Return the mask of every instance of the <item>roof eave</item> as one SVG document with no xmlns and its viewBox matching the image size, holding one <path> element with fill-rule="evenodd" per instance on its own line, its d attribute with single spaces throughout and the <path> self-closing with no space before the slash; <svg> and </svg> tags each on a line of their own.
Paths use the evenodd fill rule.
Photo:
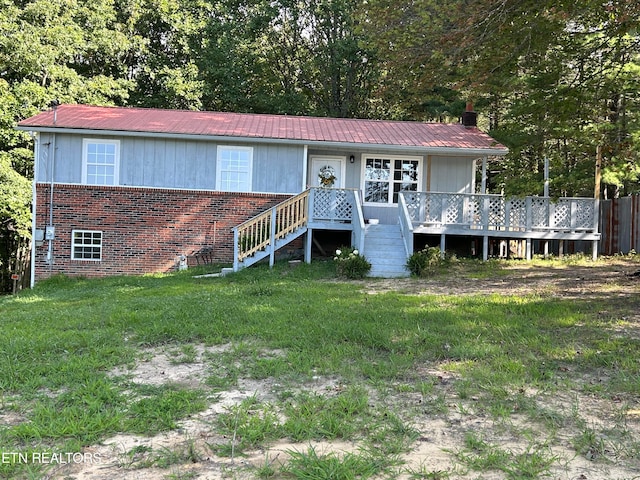
<svg viewBox="0 0 640 480">
<path fill-rule="evenodd" d="M 18 125 L 16 129 L 25 131 L 51 133 L 69 133 L 85 135 L 93 135 L 137 137 L 168 138 L 186 140 L 251 143 L 302 145 L 322 147 L 345 148 L 354 148 L 379 150 L 400 151 L 410 153 L 452 155 L 459 154 L 483 156 L 505 156 L 509 150 L 505 148 L 474 148 L 452 147 L 433 147 L 417 145 L 407 145 L 327 141 L 296 139 L 286 139 L 266 137 L 253 137 L 189 134 L 158 132 L 86 129 L 58 127 L 44 126 Z"/>
</svg>

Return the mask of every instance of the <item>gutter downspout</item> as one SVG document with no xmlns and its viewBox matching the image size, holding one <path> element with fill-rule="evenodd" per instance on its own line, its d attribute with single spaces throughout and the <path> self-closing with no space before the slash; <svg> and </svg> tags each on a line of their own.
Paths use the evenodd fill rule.
<svg viewBox="0 0 640 480">
<path fill-rule="evenodd" d="M 308 167 L 308 145 L 304 144 L 303 155 L 303 176 L 302 180 L 301 191 L 305 191 L 307 189 Z"/>
<path fill-rule="evenodd" d="M 51 277 L 53 266 L 53 239 L 54 235 L 53 224 L 53 212 L 55 167 L 56 151 L 56 134 L 54 131 L 51 146 L 52 149 L 51 154 L 51 170 L 50 193 L 49 216 L 49 222 L 48 227 L 46 230 L 46 235 L 48 238 L 48 246 L 47 259 L 49 266 L 49 273 Z M 58 101 L 52 102 L 53 112 L 53 125 L 56 126 L 57 120 L 57 111 Z"/>
<path fill-rule="evenodd" d="M 34 177 L 32 183 L 32 227 L 31 250 L 30 275 L 30 288 L 33 289 L 35 285 L 35 271 L 36 249 L 36 223 L 37 193 L 36 184 L 38 176 L 38 160 L 40 157 L 40 138 L 38 132 L 31 132 L 31 135 L 34 140 Z"/>
</svg>

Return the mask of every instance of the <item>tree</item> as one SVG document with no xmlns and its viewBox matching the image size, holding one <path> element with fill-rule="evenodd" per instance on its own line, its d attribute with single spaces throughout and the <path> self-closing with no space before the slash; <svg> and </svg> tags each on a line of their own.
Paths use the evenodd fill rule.
<svg viewBox="0 0 640 480">
<path fill-rule="evenodd" d="M 249 112 L 326 115 L 339 117 L 350 116 L 367 116 L 376 73 L 373 52 L 367 49 L 363 31 L 359 27 L 357 0 L 307 0 L 300 2 L 282 0 L 273 2 L 261 1 L 254 2 L 234 1 L 218 4 L 210 17 L 205 36 L 205 44 L 199 63 L 204 84 L 204 104 L 206 108 Z"/>
<path fill-rule="evenodd" d="M 636 72 L 639 47 L 638 24 L 640 5 L 630 0 L 601 1 L 545 0 L 447 0 L 443 1 L 415 0 L 404 7 L 383 13 L 388 0 L 375 0 L 371 7 L 378 15 L 374 16 L 388 25 L 381 40 L 388 53 L 386 60 L 401 84 L 392 82 L 389 91 L 408 88 L 412 103 L 403 105 L 402 110 L 416 117 L 421 109 L 420 98 L 429 98 L 435 87 L 452 90 L 471 100 L 486 117 L 485 124 L 494 135 L 510 147 L 511 153 L 503 164 L 503 187 L 510 193 L 542 193 L 542 158 L 550 157 L 554 174 L 553 190 L 556 195 L 589 195 L 593 190 L 594 157 L 597 145 L 602 145 L 605 153 L 605 181 L 618 182 L 614 189 L 628 193 L 637 190 L 637 148 L 636 139 L 638 110 L 637 85 L 632 72 Z"/>
<path fill-rule="evenodd" d="M 46 108 L 54 98 L 69 103 L 80 102 L 98 104 L 124 104 L 134 84 L 127 76 L 126 58 L 130 57 L 135 44 L 124 32 L 117 20 L 113 2 L 109 0 L 82 1 L 52 0 L 13 1 L 0 0 L 0 70 L 2 77 L 0 81 L 0 236 L 2 243 L 0 250 L 0 284 L 7 286 L 8 269 L 14 264 L 30 234 L 31 179 L 33 174 L 32 142 L 27 133 L 14 130 L 16 122 Z"/>
<path fill-rule="evenodd" d="M 196 60 L 199 51 L 202 47 L 202 33 L 211 8 L 205 0 L 180 0 L 176 1 L 162 0 L 119 0 L 117 11 L 120 21 L 129 37 L 134 40 L 135 48 L 126 59 L 128 67 L 128 78 L 136 84 L 131 93 L 130 104 L 146 107 L 187 109 L 198 109 L 202 107 L 203 84 Z"/>
</svg>

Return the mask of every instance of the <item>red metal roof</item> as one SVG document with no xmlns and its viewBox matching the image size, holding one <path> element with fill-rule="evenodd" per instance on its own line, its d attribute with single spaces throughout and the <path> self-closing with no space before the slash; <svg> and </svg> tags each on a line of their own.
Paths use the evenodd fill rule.
<svg viewBox="0 0 640 480">
<path fill-rule="evenodd" d="M 505 154 L 508 149 L 477 128 L 466 128 L 460 124 L 452 124 L 314 117 L 233 113 L 117 107 L 103 107 L 83 105 L 60 105 L 57 109 L 55 123 L 53 110 L 46 111 L 18 123 L 20 129 L 37 130 L 53 128 L 182 135 L 194 135 L 308 142 L 322 142 L 431 148 L 475 149 L 490 150 L 498 154 Z"/>
</svg>

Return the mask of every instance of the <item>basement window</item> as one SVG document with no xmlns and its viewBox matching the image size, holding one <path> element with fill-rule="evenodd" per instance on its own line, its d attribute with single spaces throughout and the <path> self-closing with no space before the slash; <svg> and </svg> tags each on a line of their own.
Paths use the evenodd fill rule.
<svg viewBox="0 0 640 480">
<path fill-rule="evenodd" d="M 102 252 L 102 231 L 78 230 L 72 230 L 72 260 L 83 260 L 100 261 Z"/>
</svg>

